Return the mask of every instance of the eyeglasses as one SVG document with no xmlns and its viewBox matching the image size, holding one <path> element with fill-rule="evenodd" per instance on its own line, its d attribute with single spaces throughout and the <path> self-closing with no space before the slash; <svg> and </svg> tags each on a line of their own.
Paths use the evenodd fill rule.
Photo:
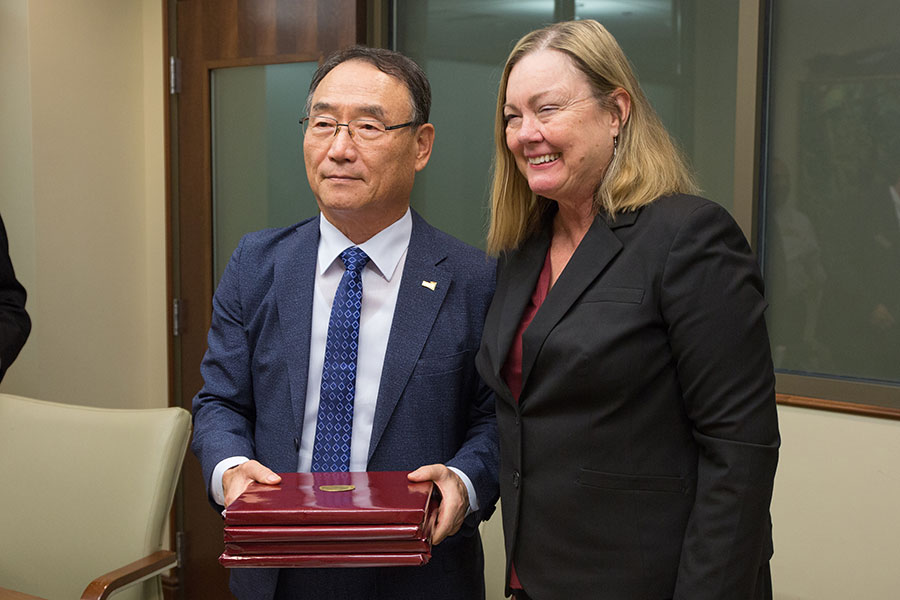
<svg viewBox="0 0 900 600">
<path fill-rule="evenodd" d="M 323 116 L 304 117 L 300 122 L 305 136 L 309 135 L 315 140 L 325 140 L 338 134 L 340 127 L 346 127 L 351 137 L 358 141 L 374 141 L 382 137 L 387 132 L 411 126 L 415 121 L 410 121 L 405 123 L 389 126 L 378 120 L 372 119 L 357 119 L 351 120 L 347 123 L 340 123 L 334 118 Z"/>
</svg>

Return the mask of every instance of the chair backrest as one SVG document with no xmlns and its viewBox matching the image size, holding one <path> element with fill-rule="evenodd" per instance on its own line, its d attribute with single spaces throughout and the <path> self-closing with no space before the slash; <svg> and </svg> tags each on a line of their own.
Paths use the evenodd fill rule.
<svg viewBox="0 0 900 600">
<path fill-rule="evenodd" d="M 79 598 L 85 587 L 95 578 L 161 549 L 163 532 L 174 495 L 190 431 L 190 414 L 182 408 L 140 409 L 104 409 L 46 402 L 0 393 L 0 586 L 54 600 Z M 159 577 L 116 595 L 116 599 L 161 597 Z"/>
</svg>

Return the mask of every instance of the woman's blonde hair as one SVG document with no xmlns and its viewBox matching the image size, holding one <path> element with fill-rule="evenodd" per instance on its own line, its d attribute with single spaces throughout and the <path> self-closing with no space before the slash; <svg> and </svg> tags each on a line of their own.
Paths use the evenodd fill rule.
<svg viewBox="0 0 900 600">
<path fill-rule="evenodd" d="M 493 172 L 490 227 L 487 242 L 488 251 L 494 254 L 517 247 L 538 228 L 551 201 L 535 195 L 529 188 L 526 178 L 518 171 L 515 159 L 506 144 L 504 110 L 507 83 L 511 69 L 525 56 L 541 49 L 552 49 L 565 53 L 587 78 L 603 108 L 612 111 L 619 111 L 610 94 L 621 87 L 631 98 L 631 113 L 620 129 L 616 154 L 594 196 L 595 210 L 611 215 L 639 208 L 666 194 L 696 192 L 696 185 L 686 163 L 648 101 L 632 71 L 631 65 L 613 36 L 599 23 L 591 19 L 557 23 L 525 35 L 515 46 L 506 62 L 499 88 L 495 120 L 495 154 Z"/>
</svg>

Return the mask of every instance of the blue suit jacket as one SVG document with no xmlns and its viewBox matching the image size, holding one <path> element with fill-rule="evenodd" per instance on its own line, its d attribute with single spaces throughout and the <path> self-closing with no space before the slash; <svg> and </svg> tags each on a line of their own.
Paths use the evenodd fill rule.
<svg viewBox="0 0 900 600">
<path fill-rule="evenodd" d="M 466 598 L 483 598 L 483 554 L 475 525 L 492 512 L 497 496 L 498 449 L 493 396 L 477 374 L 473 361 L 494 287 L 495 266 L 484 254 L 431 227 L 413 211 L 412 232 L 389 339 L 378 396 L 369 453 L 368 471 L 412 470 L 424 464 L 441 463 L 461 469 L 471 479 L 482 510 L 468 518 L 462 531 L 434 548 L 432 561 L 422 568 L 362 569 L 307 569 L 285 575 L 301 587 L 294 597 Z M 306 395 L 313 292 L 319 233 L 318 217 L 287 228 L 267 230 L 245 235 L 230 260 L 215 295 L 207 351 L 201 369 L 205 384 L 194 400 L 194 434 L 192 448 L 200 460 L 207 486 L 216 463 L 236 454 L 253 458 L 277 472 L 296 471 Z M 231 588 L 241 599 L 272 599 L 279 571 L 271 569 L 238 569 L 232 572 Z M 422 281 L 437 281 L 434 291 L 423 286 Z"/>
</svg>

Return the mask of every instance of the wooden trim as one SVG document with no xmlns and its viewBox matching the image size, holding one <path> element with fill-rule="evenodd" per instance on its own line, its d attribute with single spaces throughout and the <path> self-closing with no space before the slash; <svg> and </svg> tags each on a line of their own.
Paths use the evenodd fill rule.
<svg viewBox="0 0 900 600">
<path fill-rule="evenodd" d="M 370 26 L 369 9 L 369 0 L 356 0 L 356 44 L 366 45 L 368 42 Z"/>
<path fill-rule="evenodd" d="M 223 68 L 247 66 L 257 66 L 275 64 L 282 64 L 304 62 L 319 62 L 323 59 L 322 55 L 307 53 L 301 54 L 286 54 L 270 56 L 238 57 L 222 59 L 207 60 L 204 63 L 208 71 L 219 68 Z"/>
<path fill-rule="evenodd" d="M 802 375 L 776 371 L 776 390 L 779 401 L 784 404 L 875 417 L 897 419 L 900 414 L 900 386 L 882 382 L 855 380 L 822 376 Z"/>
<path fill-rule="evenodd" d="M 174 323 L 173 305 L 176 297 L 175 247 L 173 218 L 176 212 L 174 203 L 175 178 L 173 168 L 173 140 L 175 136 L 173 130 L 175 105 L 170 92 L 170 56 L 176 56 L 174 41 L 176 37 L 170 30 L 174 24 L 174 0 L 160 0 L 160 7 L 162 14 L 162 54 L 161 58 L 163 67 L 164 169 L 165 235 L 166 253 L 166 334 L 168 407 L 180 406 L 178 372 L 177 341 L 173 335 Z M 169 512 L 169 548 L 176 548 L 176 533 L 181 529 L 181 500 L 174 500 Z M 180 581 L 176 568 L 162 578 L 164 600 L 174 600 L 179 599 Z M 176 499 L 181 493 L 182 487 L 180 479 L 175 494 Z"/>
<path fill-rule="evenodd" d="M 175 574 L 180 570 L 176 568 L 170 571 L 169 574 L 163 574 L 161 577 L 161 582 L 163 594 L 163 600 L 179 600 L 181 596 L 180 597 L 181 584 L 179 576 Z"/>
<path fill-rule="evenodd" d="M 161 59 L 163 64 L 164 122 L 164 178 L 165 201 L 166 287 L 167 305 L 166 309 L 167 345 L 168 407 L 180 406 L 180 400 L 177 395 L 175 364 L 175 340 L 172 334 L 174 325 L 173 304 L 175 296 L 173 264 L 174 257 L 173 248 L 173 159 L 172 146 L 173 132 L 172 105 L 169 84 L 170 70 L 169 57 L 175 55 L 171 48 L 172 38 L 169 33 L 170 22 L 169 13 L 169 0 L 162 0 L 163 20 L 163 55 Z"/>
<path fill-rule="evenodd" d="M 146 557 L 103 575 L 92 581 L 84 591 L 81 597 L 82 600 L 105 600 L 116 590 L 160 574 L 161 572 L 176 566 L 177 562 L 175 552 L 160 550 Z"/>
<path fill-rule="evenodd" d="M 848 402 L 783 394 L 776 394 L 776 402 L 781 405 L 815 409 L 864 416 L 900 420 L 900 409 Z"/>
<path fill-rule="evenodd" d="M 35 596 L 25 593 L 2 587 L 0 587 L 0 600 L 47 600 L 44 598 Z"/>
</svg>

